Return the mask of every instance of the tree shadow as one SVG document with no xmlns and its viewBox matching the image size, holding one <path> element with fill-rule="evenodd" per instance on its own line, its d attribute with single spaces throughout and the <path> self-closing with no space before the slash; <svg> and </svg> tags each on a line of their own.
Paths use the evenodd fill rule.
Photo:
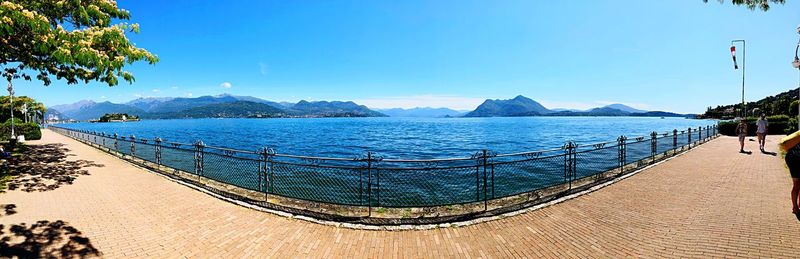
<svg viewBox="0 0 800 259">
<path fill-rule="evenodd" d="M 76 258 L 96 257 L 101 255 L 100 251 L 95 248 L 87 237 L 82 236 L 82 233 L 67 223 L 60 220 L 53 222 L 43 220 L 35 223 L 29 226 L 24 223 L 17 225 L 12 225 L 7 228 L 0 223 L 0 257 L 7 258 Z"/>
<path fill-rule="evenodd" d="M 17 213 L 15 204 L 0 204 L 0 209 L 2 209 L 2 211 L 0 211 L 0 217 L 2 216 L 6 216 L 15 214 Z"/>
<path fill-rule="evenodd" d="M 67 160 L 67 156 L 74 156 L 74 154 L 68 154 L 69 149 L 63 147 L 65 144 L 44 144 L 40 145 L 30 145 L 21 150 L 19 155 L 12 157 L 9 167 L 10 171 L 15 177 L 8 182 L 8 190 L 21 190 L 27 192 L 42 192 L 56 189 L 63 185 L 69 185 L 73 183 L 76 178 L 82 175 L 89 175 L 88 171 L 83 169 L 87 167 L 103 167 L 104 165 L 86 160 Z"/>
</svg>

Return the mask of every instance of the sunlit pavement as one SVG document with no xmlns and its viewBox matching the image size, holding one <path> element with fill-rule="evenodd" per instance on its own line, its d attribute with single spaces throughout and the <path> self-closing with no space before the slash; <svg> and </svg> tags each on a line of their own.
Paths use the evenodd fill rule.
<svg viewBox="0 0 800 259">
<path fill-rule="evenodd" d="M 444 228 L 420 231 L 374 231 L 339 228 L 290 219 L 241 207 L 167 180 L 69 138 L 44 130 L 42 140 L 28 142 L 52 153 L 59 159 L 38 159 L 23 169 L 30 170 L 14 189 L 0 195 L 0 205 L 6 209 L 0 212 L 0 235 L 11 239 L 0 243 L 0 255 L 25 256 L 26 248 L 39 247 L 45 255 L 76 255 L 112 257 L 235 257 L 425 257 L 610 257 L 633 256 L 686 257 L 791 257 L 800 255 L 800 223 L 791 212 L 789 200 L 790 178 L 780 156 L 759 153 L 755 141 L 746 142 L 752 154 L 739 154 L 736 138 L 722 137 L 697 147 L 685 154 L 595 192 L 545 208 L 513 217 L 460 228 Z M 777 151 L 775 145 L 778 136 L 768 136 L 768 151 Z M 41 173 L 34 170 L 52 170 L 42 163 L 56 163 L 57 173 Z"/>
</svg>

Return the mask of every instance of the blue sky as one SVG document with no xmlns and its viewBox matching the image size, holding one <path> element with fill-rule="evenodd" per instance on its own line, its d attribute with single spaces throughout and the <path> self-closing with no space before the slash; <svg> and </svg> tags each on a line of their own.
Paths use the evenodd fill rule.
<svg viewBox="0 0 800 259">
<path fill-rule="evenodd" d="M 168 96 L 179 97 L 223 94 L 248 95 L 276 101 L 321 100 L 352 100 L 375 108 L 424 106 L 472 109 L 485 99 L 508 99 L 520 94 L 538 101 L 550 108 L 587 108 L 610 103 L 622 103 L 644 109 L 683 112 L 703 112 L 707 106 L 734 103 L 741 100 L 741 70 L 734 70 L 729 51 L 731 39 L 747 39 L 747 100 L 754 100 L 798 86 L 799 74 L 790 65 L 799 36 L 796 31 L 800 18 L 800 5 L 795 1 L 775 6 L 767 13 L 713 1 L 690 0 L 674 1 L 377 1 L 123 1 L 118 4 L 132 13 L 132 21 L 140 24 L 142 33 L 129 36 L 139 46 L 149 49 L 162 60 L 155 65 L 139 64 L 129 67 L 137 79 L 135 83 L 109 87 L 98 83 L 71 85 L 58 81 L 47 87 L 36 81 L 14 81 L 18 94 L 31 96 L 49 105 L 69 103 L 84 99 L 100 101 L 124 102 L 142 96 Z"/>
</svg>

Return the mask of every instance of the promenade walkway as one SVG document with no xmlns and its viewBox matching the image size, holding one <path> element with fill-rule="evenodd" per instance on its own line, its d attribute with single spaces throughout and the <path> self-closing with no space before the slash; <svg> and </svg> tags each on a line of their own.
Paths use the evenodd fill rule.
<svg viewBox="0 0 800 259">
<path fill-rule="evenodd" d="M 14 255 L 74 255 L 113 257 L 151 257 L 158 258 L 213 257 L 219 258 L 262 257 L 290 258 L 297 257 L 332 258 L 394 257 L 411 258 L 454 257 L 462 258 L 511 257 L 611 257 L 634 256 L 682 257 L 800 257 L 800 222 L 792 215 L 789 200 L 790 179 L 780 157 L 756 153 L 749 155 L 739 154 L 735 138 L 720 137 L 687 153 L 604 188 L 568 201 L 520 215 L 476 225 L 419 231 L 374 231 L 339 228 L 290 219 L 241 207 L 212 197 L 126 163 L 114 157 L 45 129 L 42 140 L 28 142 L 37 154 L 18 166 L 24 174 L 12 182 L 10 190 L 0 194 L 0 239 L 0 257 Z M 768 148 L 774 151 L 776 136 L 769 136 Z M 747 142 L 750 148 L 756 148 L 756 142 Z"/>
</svg>

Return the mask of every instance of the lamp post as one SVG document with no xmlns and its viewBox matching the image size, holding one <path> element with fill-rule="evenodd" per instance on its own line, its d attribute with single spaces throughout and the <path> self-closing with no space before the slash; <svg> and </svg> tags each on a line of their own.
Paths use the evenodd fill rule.
<svg viewBox="0 0 800 259">
<path fill-rule="evenodd" d="M 746 47 L 745 40 L 732 40 L 731 43 L 731 52 L 734 63 L 734 68 L 738 70 L 738 64 L 737 66 L 736 60 L 735 43 L 740 42 L 742 43 L 742 118 L 746 118 L 746 114 L 745 93 L 745 51 Z"/>
<path fill-rule="evenodd" d="M 21 111 L 24 117 L 24 122 L 27 123 L 28 123 L 28 115 L 29 117 L 27 103 L 24 103 L 22 108 Z"/>
<path fill-rule="evenodd" d="M 794 59 L 792 63 L 792 66 L 800 71 L 800 58 L 798 58 L 798 51 L 800 48 L 800 39 L 796 47 Z M 800 130 L 800 78 L 799 76 L 798 87 L 798 130 Z M 800 33 L 800 24 L 797 28 L 797 31 L 799 35 Z"/>
</svg>

